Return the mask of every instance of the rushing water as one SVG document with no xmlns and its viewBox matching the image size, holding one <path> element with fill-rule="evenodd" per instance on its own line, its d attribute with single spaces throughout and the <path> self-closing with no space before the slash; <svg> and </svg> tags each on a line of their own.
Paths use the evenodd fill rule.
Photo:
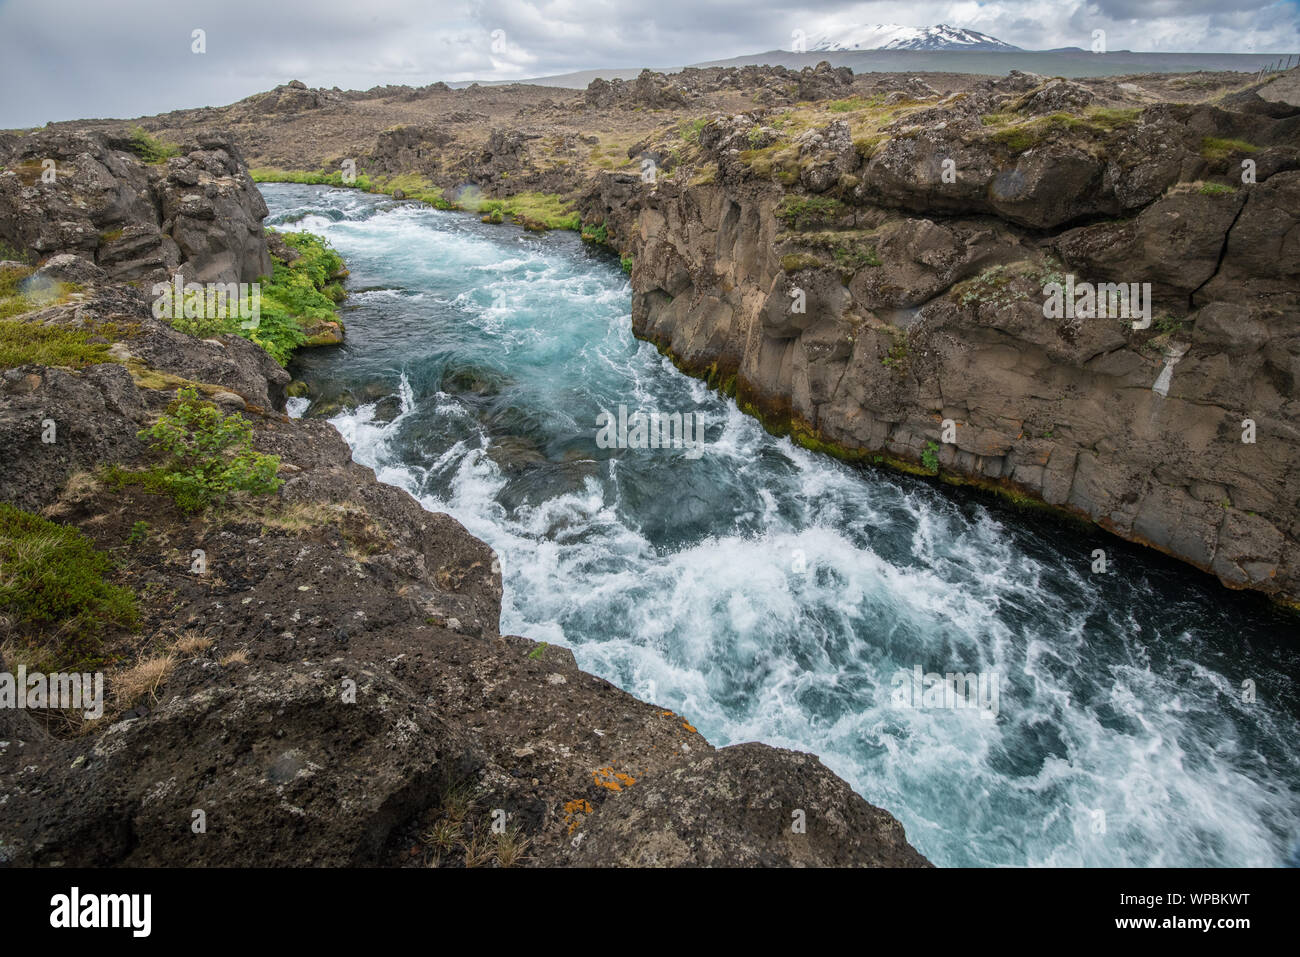
<svg viewBox="0 0 1300 957">
<path fill-rule="evenodd" d="M 1296 619 L 1151 552 L 905 476 L 846 466 L 775 437 L 630 335 L 629 286 L 617 263 L 564 234 L 539 235 L 354 191 L 279 185 L 264 187 L 274 225 L 325 234 L 351 266 L 346 346 L 304 354 L 293 370 L 316 389 L 314 412 L 326 411 L 360 460 L 431 508 L 452 514 L 501 556 L 505 589 L 502 630 L 571 647 L 581 666 L 684 716 L 717 745 L 754 740 L 815 753 L 865 797 L 900 818 L 913 844 L 939 865 L 1275 865 L 1288 862 L 1300 833 L 1300 649 Z M 705 449 L 598 449 L 596 416 L 624 404 L 631 411 L 698 413 L 705 420 Z M 982 708 L 900 707 L 896 674 L 922 671 L 998 676 L 1000 694 Z M 1091 571 L 1096 547 L 1107 552 L 1108 573 Z M 327 404 L 340 395 L 356 397 L 339 412 Z"/>
</svg>

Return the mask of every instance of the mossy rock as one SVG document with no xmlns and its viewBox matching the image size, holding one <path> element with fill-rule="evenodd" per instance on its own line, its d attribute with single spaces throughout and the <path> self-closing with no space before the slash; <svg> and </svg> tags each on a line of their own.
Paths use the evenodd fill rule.
<svg viewBox="0 0 1300 957">
<path fill-rule="evenodd" d="M 825 263 L 818 257 L 809 253 L 791 253 L 783 256 L 781 260 L 782 268 L 787 274 L 801 271 L 807 269 L 814 269 L 822 267 Z"/>
</svg>

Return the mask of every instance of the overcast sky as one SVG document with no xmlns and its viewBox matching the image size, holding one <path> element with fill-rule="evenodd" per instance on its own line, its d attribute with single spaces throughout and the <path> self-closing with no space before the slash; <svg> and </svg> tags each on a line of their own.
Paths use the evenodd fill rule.
<svg viewBox="0 0 1300 957">
<path fill-rule="evenodd" d="M 666 67 L 790 47 L 794 29 L 811 36 L 838 24 L 894 23 L 919 26 L 946 23 L 983 32 L 1027 49 L 1091 45 L 1092 30 L 1105 29 L 1110 50 L 1300 53 L 1300 0 L 1002 0 L 842 2 L 831 0 L 371 0 L 0 0 L 0 128 L 41 125 L 51 120 L 109 116 L 132 117 L 181 108 L 225 104 L 295 78 L 314 86 L 362 89 L 385 84 L 422 85 L 436 80 L 513 79 L 604 67 Z M 192 52 L 194 30 L 205 32 L 206 53 Z"/>
</svg>

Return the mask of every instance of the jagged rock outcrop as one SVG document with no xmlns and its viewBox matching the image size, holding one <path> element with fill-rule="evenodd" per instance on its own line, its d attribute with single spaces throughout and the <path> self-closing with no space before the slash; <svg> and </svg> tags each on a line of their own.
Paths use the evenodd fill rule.
<svg viewBox="0 0 1300 957">
<path fill-rule="evenodd" d="M 272 270 L 261 223 L 268 211 L 229 134 L 200 132 L 179 148 L 178 155 L 141 164 L 139 142 L 105 131 L 50 129 L 11 139 L 0 145 L 0 240 L 39 259 L 67 252 L 93 261 L 116 279 L 145 282 L 169 279 L 179 270 L 189 282 L 251 282 Z"/>
<path fill-rule="evenodd" d="M 381 133 L 364 167 L 372 173 L 395 175 L 413 172 L 428 176 L 436 175 L 439 170 L 438 159 L 442 149 L 454 139 L 448 132 L 436 126 L 399 126 Z"/>
<path fill-rule="evenodd" d="M 602 174 L 586 199 L 587 219 L 603 221 L 634 263 L 633 327 L 682 365 L 729 391 L 773 428 L 846 457 L 886 461 L 921 472 L 928 451 L 945 476 L 1047 503 L 1208 570 L 1230 586 L 1258 589 L 1290 603 L 1300 601 L 1300 285 L 1293 248 L 1300 205 L 1300 107 L 1237 111 L 1229 105 L 1158 105 L 1139 111 L 1088 111 L 1089 89 L 1021 74 L 985 83 L 934 108 L 902 114 L 876 142 L 848 146 L 836 123 L 769 145 L 759 114 L 716 117 L 700 131 L 701 162 L 716 164 L 714 181 L 645 183 L 626 175 Z M 1045 289 L 1068 276 L 1079 283 L 1150 283 L 1152 318 L 1047 315 Z M 975 120 L 960 104 L 973 99 L 998 115 L 992 124 Z M 953 441 L 942 441 L 944 422 L 953 425 Z"/>
</svg>

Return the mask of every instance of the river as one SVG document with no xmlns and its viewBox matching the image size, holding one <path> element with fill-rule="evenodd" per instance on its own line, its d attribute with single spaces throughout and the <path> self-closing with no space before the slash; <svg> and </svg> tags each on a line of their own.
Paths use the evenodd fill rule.
<svg viewBox="0 0 1300 957">
<path fill-rule="evenodd" d="M 617 261 L 564 232 L 542 235 L 352 190 L 278 184 L 263 186 L 274 227 L 324 234 L 350 265 L 346 345 L 303 353 L 291 370 L 315 390 L 307 415 L 326 414 L 350 444 L 355 458 L 432 509 L 453 515 L 500 555 L 504 584 L 502 631 L 570 647 L 582 667 L 684 716 L 717 746 L 752 740 L 815 753 L 866 798 L 900 818 L 912 843 L 938 865 L 1272 866 L 1293 862 L 1300 833 L 1300 648 L 1296 618 L 1173 561 L 1096 532 L 917 478 L 833 461 L 777 438 L 630 334 L 630 286 Z M 601 448 L 597 417 L 625 410 L 701 417 L 701 448 Z M 976 676 L 970 695 L 913 695 L 916 672 Z M 1093 572 L 1094 549 L 1106 550 L 1107 571 Z"/>
</svg>

